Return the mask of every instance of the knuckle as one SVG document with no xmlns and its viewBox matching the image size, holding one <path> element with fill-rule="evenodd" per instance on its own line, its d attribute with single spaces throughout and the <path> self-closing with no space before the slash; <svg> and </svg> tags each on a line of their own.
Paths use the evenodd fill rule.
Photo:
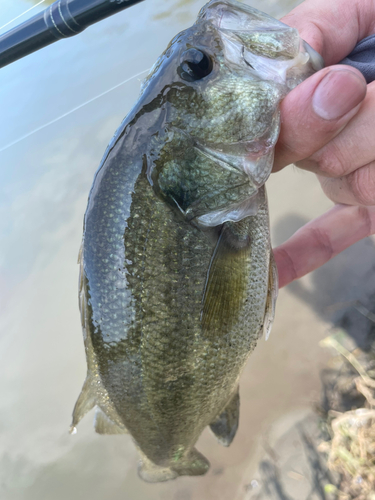
<svg viewBox="0 0 375 500">
<path fill-rule="evenodd" d="M 307 148 L 307 142 L 305 137 L 297 134 L 294 128 L 289 130 L 285 127 L 282 126 L 275 150 L 275 158 L 276 162 L 285 166 L 289 164 L 294 163 L 310 155 L 312 153 Z"/>
<path fill-rule="evenodd" d="M 370 217 L 369 209 L 366 207 L 358 207 L 358 213 L 360 222 L 365 228 L 365 232 L 366 236 L 369 236 L 373 234 L 375 228 L 374 227 L 371 216 Z"/>
<path fill-rule="evenodd" d="M 318 247 L 321 251 L 324 256 L 325 254 L 325 260 L 327 260 L 331 259 L 334 253 L 331 241 L 326 231 L 325 231 L 318 227 L 316 227 L 312 230 L 314 238 L 317 243 Z"/>
<path fill-rule="evenodd" d="M 294 260 L 291 256 L 287 249 L 279 246 L 278 251 L 280 255 L 280 259 L 283 263 L 284 268 L 287 270 L 288 280 L 288 282 L 291 282 L 298 278 L 298 272 L 296 268 Z"/>
<path fill-rule="evenodd" d="M 295 158 L 296 154 L 295 150 L 282 138 L 280 138 L 276 145 L 275 152 L 275 157 L 274 164 L 278 169 L 283 167 L 293 162 L 294 158 Z"/>
<path fill-rule="evenodd" d="M 365 206 L 370 206 L 375 204 L 375 164 L 362 167 L 348 175 L 348 180 L 349 185 L 358 203 Z"/>
<path fill-rule="evenodd" d="M 340 148 L 336 144 L 332 143 L 329 146 L 324 148 L 318 153 L 312 157 L 318 164 L 320 172 L 330 177 L 341 177 L 346 174 L 347 168 L 347 162 Z"/>
</svg>

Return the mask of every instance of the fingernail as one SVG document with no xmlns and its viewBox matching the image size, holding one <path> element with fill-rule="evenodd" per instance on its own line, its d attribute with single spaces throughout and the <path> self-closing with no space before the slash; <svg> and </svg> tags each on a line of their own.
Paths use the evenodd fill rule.
<svg viewBox="0 0 375 500">
<path fill-rule="evenodd" d="M 335 68 L 330 71 L 322 80 L 317 87 L 313 95 L 312 104 L 314 110 L 317 115 L 326 120 L 332 120 L 340 118 L 357 106 L 364 98 L 366 93 L 366 84 L 363 78 L 352 71 L 344 69 L 339 69 Z"/>
</svg>

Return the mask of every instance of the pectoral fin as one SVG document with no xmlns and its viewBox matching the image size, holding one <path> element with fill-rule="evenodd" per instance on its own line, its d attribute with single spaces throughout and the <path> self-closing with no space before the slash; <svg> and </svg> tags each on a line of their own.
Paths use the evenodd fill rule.
<svg viewBox="0 0 375 500">
<path fill-rule="evenodd" d="M 239 390 L 237 386 L 236 391 L 230 400 L 228 404 L 225 409 L 214 422 L 210 424 L 210 428 L 217 438 L 220 444 L 224 446 L 229 446 L 233 440 L 237 430 L 239 421 L 239 405 L 240 407 Z"/>
<path fill-rule="evenodd" d="M 230 222 L 224 224 L 211 260 L 203 299 L 201 319 L 203 330 L 207 335 L 216 335 L 230 330 L 238 319 L 238 313 L 246 299 L 246 288 L 251 261 L 251 242 L 246 230 L 243 230 L 243 235 L 238 233 L 241 222 L 234 225 Z"/>
</svg>

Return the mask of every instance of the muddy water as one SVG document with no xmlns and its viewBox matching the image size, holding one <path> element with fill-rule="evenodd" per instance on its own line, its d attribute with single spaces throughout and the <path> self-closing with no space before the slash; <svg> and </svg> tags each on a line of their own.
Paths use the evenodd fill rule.
<svg viewBox="0 0 375 500">
<path fill-rule="evenodd" d="M 1 242 L 0 259 L 0 500 L 99 500 L 103 499 L 240 500 L 246 497 L 257 462 L 259 445 L 273 422 L 291 412 L 307 408 L 317 399 L 320 386 L 319 373 L 328 357 L 318 346 L 318 341 L 326 335 L 329 324 L 324 316 L 324 307 L 329 303 L 356 298 L 361 291 L 372 288 L 369 277 L 374 245 L 372 241 L 362 242 L 317 273 L 280 292 L 276 322 L 269 341 L 261 341 L 249 362 L 241 382 L 241 422 L 237 437 L 229 449 L 221 448 L 207 430 L 202 436 L 197 447 L 211 460 L 212 468 L 205 478 L 183 478 L 167 484 L 149 485 L 139 481 L 136 472 L 137 455 L 129 436 L 100 437 L 93 432 L 91 413 L 81 422 L 77 436 L 68 435 L 71 412 L 85 376 L 86 369 L 77 300 L 78 267 L 76 263 L 81 236 L 83 216 L 92 179 L 108 141 L 136 98 L 142 77 L 175 34 L 192 23 L 204 1 L 148 0 L 87 30 L 79 36 L 48 47 L 0 71 L 0 238 Z M 331 205 L 321 194 L 313 175 L 290 168 L 268 181 L 274 242 L 280 243 L 307 220 L 324 212 Z M 6 0 L 0 4 L 0 26 L 32 6 L 27 0 Z M 257 0 L 251 4 L 278 18 L 299 2 Z M 42 4 L 27 13 L 25 17 L 43 8 Z"/>
</svg>

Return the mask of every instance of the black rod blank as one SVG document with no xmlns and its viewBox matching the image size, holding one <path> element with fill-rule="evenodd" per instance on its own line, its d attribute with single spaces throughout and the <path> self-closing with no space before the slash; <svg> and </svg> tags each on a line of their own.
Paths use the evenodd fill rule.
<svg viewBox="0 0 375 500">
<path fill-rule="evenodd" d="M 57 0 L 46 9 L 23 23 L 0 36 L 0 68 L 5 66 L 27 55 L 61 39 L 73 36 L 81 32 L 87 27 L 135 4 L 143 0 Z"/>
</svg>

